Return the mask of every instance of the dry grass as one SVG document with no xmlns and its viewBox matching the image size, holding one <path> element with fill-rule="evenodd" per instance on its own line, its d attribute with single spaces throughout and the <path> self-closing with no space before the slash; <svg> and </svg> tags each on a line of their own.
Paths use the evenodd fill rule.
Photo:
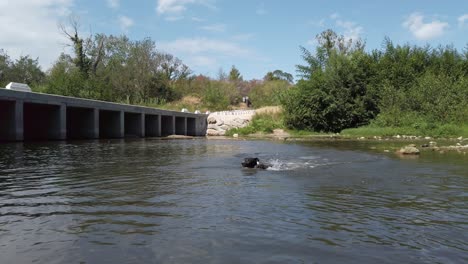
<svg viewBox="0 0 468 264">
<path fill-rule="evenodd" d="M 282 108 L 279 106 L 266 106 L 268 107 L 263 107 L 255 110 L 256 112 L 256 114 L 265 114 L 274 115 L 281 114 L 282 112 Z"/>
</svg>

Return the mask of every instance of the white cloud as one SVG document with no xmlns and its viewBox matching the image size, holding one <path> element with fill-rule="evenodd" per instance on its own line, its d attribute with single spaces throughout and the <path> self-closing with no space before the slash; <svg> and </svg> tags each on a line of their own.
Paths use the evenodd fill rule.
<svg viewBox="0 0 468 264">
<path fill-rule="evenodd" d="M 343 33 L 344 37 L 348 40 L 351 39 L 356 40 L 360 38 L 363 32 L 363 27 L 359 26 L 354 22 L 348 21 L 343 21 L 338 19 L 335 24 L 345 30 L 344 31 Z"/>
<path fill-rule="evenodd" d="M 468 22 L 468 14 L 465 14 L 459 17 L 458 18 L 458 22 L 460 27 L 463 27 L 465 24 L 466 23 Z"/>
<path fill-rule="evenodd" d="M 196 37 L 192 38 L 180 38 L 172 41 L 159 43 L 157 46 L 159 50 L 173 54 L 175 54 L 181 59 L 190 67 L 197 72 L 216 73 L 220 66 L 225 65 L 232 65 L 232 62 L 240 59 L 255 62 L 261 61 L 263 63 L 266 59 L 254 51 L 249 49 L 232 39 L 224 39 L 200 37 Z"/>
<path fill-rule="evenodd" d="M 258 15 L 264 15 L 268 13 L 268 12 L 265 7 L 264 3 L 260 3 L 262 4 L 257 8 L 256 13 Z"/>
<path fill-rule="evenodd" d="M 215 58 L 208 56 L 194 56 L 187 62 L 193 67 L 210 67 L 208 68 L 214 67 L 216 66 L 218 62 Z"/>
<path fill-rule="evenodd" d="M 211 24 L 213 25 L 208 25 L 200 27 L 201 29 L 212 32 L 225 32 L 226 30 L 226 25 L 224 24 Z"/>
<path fill-rule="evenodd" d="M 134 25 L 134 21 L 130 18 L 126 16 L 120 16 L 119 19 L 119 24 L 122 31 L 127 32 L 128 32 L 129 28 L 133 26 Z"/>
<path fill-rule="evenodd" d="M 322 20 L 311 20 L 307 23 L 315 27 L 319 27 L 321 28 L 325 27 L 325 19 L 320 19 Z"/>
<path fill-rule="evenodd" d="M 409 30 L 413 35 L 415 37 L 420 40 L 428 40 L 433 39 L 439 37 L 443 35 L 445 30 L 449 27 L 448 23 L 437 20 L 433 20 L 432 22 L 424 23 L 424 16 L 419 13 L 413 13 L 404 21 L 403 26 Z"/>
<path fill-rule="evenodd" d="M 44 71 L 50 67 L 64 49 L 64 44 L 69 42 L 57 27 L 58 23 L 66 18 L 70 13 L 70 9 L 73 4 L 73 0 L 16 0 L 12 1 L 0 1 L 0 30 L 1 34 L 0 41 L 0 48 L 5 49 L 10 56 L 15 59 L 22 55 L 29 55 L 34 58 L 39 57 L 39 62 Z"/>
<path fill-rule="evenodd" d="M 239 34 L 231 36 L 231 39 L 234 41 L 247 41 L 252 39 L 256 36 L 255 35 L 251 33 L 248 33 L 244 34 Z"/>
<path fill-rule="evenodd" d="M 347 41 L 351 39 L 356 40 L 360 38 L 363 32 L 364 31 L 362 26 L 360 26 L 356 23 L 351 21 L 347 21 L 340 19 L 341 16 L 337 13 L 333 13 L 335 14 L 330 15 L 330 18 L 335 21 L 336 26 L 344 31 L 341 33 Z M 322 20 L 322 25 L 324 24 Z"/>
<path fill-rule="evenodd" d="M 224 56 L 247 56 L 250 52 L 250 51 L 238 45 L 237 43 L 221 40 L 205 38 L 181 38 L 171 42 L 160 43 L 159 47 L 164 50 L 173 54 L 186 53 L 194 55 L 199 55 L 204 53 L 208 53 L 213 54 Z"/>
<path fill-rule="evenodd" d="M 156 10 L 159 15 L 166 15 L 172 19 L 166 19 L 170 21 L 178 20 L 183 18 L 183 14 L 187 9 L 187 5 L 202 5 L 211 8 L 215 8 L 211 2 L 214 0 L 158 0 Z"/>
<path fill-rule="evenodd" d="M 316 39 L 313 39 L 309 40 L 305 43 L 310 46 L 315 47 L 319 44 L 318 43 Z"/>
<path fill-rule="evenodd" d="M 340 17 L 339 13 L 335 13 L 337 12 L 334 13 L 330 15 L 330 19 L 335 20 L 339 18 Z"/>
<path fill-rule="evenodd" d="M 198 17 L 192 17 L 191 20 L 197 22 L 202 22 L 206 20 Z"/>
<path fill-rule="evenodd" d="M 109 7 L 113 9 L 118 9 L 120 6 L 120 0 L 106 0 L 108 7 Z"/>
</svg>

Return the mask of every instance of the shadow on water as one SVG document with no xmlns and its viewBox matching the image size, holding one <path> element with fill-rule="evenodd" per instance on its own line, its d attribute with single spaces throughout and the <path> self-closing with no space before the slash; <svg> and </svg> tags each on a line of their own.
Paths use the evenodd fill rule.
<svg viewBox="0 0 468 264">
<path fill-rule="evenodd" d="M 284 143 L 263 141 L 126 139 L 118 140 L 20 143 L 0 145 L 0 254 L 4 263 L 66 263 L 70 262 L 107 263 L 169 262 L 174 263 L 323 263 L 393 263 L 397 262 L 426 263 L 461 263 L 467 261 L 468 239 L 466 234 L 468 175 L 467 157 L 424 153 L 416 160 L 401 160 L 392 153 L 385 153 L 372 142 L 332 142 Z M 246 156 L 256 156 L 274 166 L 270 170 L 242 169 L 239 162 Z"/>
</svg>

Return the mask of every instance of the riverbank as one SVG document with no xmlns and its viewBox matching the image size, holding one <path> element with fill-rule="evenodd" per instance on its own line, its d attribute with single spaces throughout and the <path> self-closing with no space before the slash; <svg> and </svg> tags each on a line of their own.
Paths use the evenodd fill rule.
<svg viewBox="0 0 468 264">
<path fill-rule="evenodd" d="M 419 148 L 426 150 L 437 151 L 457 151 L 466 152 L 468 149 L 468 125 L 462 125 L 455 126 L 450 124 L 429 128 L 402 127 L 386 127 L 366 126 L 344 130 L 339 133 L 327 133 L 289 129 L 284 124 L 284 118 L 280 107 L 276 107 L 273 112 L 270 107 L 268 111 L 256 110 L 256 114 L 252 118 L 248 125 L 240 128 L 231 129 L 224 134 L 232 137 L 266 139 L 297 141 L 314 141 L 333 140 L 338 141 L 348 140 L 386 142 L 393 141 L 400 142 L 396 148 L 400 148 L 405 144 L 413 144 Z"/>
<path fill-rule="evenodd" d="M 233 134 L 233 135 L 221 137 L 207 137 L 211 139 L 224 139 L 247 140 L 255 139 L 262 140 L 285 141 L 308 142 L 313 142 L 323 144 L 329 143 L 334 144 L 355 142 L 369 145 L 369 149 L 381 152 L 387 152 L 398 153 L 404 146 L 415 146 L 421 153 L 428 152 L 436 152 L 442 154 L 449 152 L 459 153 L 464 155 L 468 154 L 468 138 L 461 137 L 455 138 L 439 138 L 416 136 L 399 135 L 386 137 L 378 136 L 358 137 L 336 133 L 337 134 L 313 133 L 308 133 L 304 131 L 299 131 L 280 129 L 275 129 L 270 133 L 258 132 L 246 135 Z"/>
</svg>

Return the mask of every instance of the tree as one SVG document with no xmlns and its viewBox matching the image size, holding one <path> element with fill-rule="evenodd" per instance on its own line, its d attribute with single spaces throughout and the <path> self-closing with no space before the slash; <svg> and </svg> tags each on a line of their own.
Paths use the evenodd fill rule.
<svg viewBox="0 0 468 264">
<path fill-rule="evenodd" d="M 12 62 L 8 54 L 2 49 L 0 49 L 0 87 L 5 87 L 11 80 L 11 74 Z"/>
<path fill-rule="evenodd" d="M 30 58 L 30 55 L 20 56 L 20 58 L 16 60 L 12 66 L 11 71 L 11 75 L 12 81 L 23 83 L 33 86 L 40 84 L 44 81 L 45 77 L 45 73 L 41 69 L 39 65 L 38 58 L 34 59 Z"/>
<path fill-rule="evenodd" d="M 299 81 L 297 87 L 288 93 L 283 100 L 286 116 L 287 125 L 297 128 L 331 132 L 338 132 L 345 128 L 360 126 L 368 123 L 377 114 L 376 102 L 368 91 L 374 74 L 375 66 L 371 57 L 363 51 L 362 42 L 358 41 L 353 46 L 351 41 L 345 43 L 344 36 L 338 36 L 330 29 L 317 36 L 319 45 L 314 56 L 314 54 L 302 47 L 303 55 L 307 65 L 297 67 L 303 78 Z"/>
<path fill-rule="evenodd" d="M 105 43 L 104 42 L 106 38 L 102 35 L 97 35 L 93 40 L 93 36 L 84 39 L 80 36 L 78 32 L 79 28 L 79 21 L 75 18 L 70 18 L 69 24 L 71 28 L 71 32 L 68 31 L 64 25 L 60 25 L 60 28 L 63 34 L 67 36 L 72 43 L 74 50 L 75 55 L 74 62 L 85 78 L 90 74 L 95 74 L 98 66 L 100 62 L 103 55 L 103 51 Z M 95 47 L 93 53 L 89 50 L 93 48 L 92 46 L 97 44 L 97 48 Z"/>
<path fill-rule="evenodd" d="M 268 72 L 264 77 L 264 81 L 268 81 L 281 80 L 288 81 L 286 82 L 292 83 L 293 82 L 293 78 L 292 74 L 278 70 L 276 70 L 272 72 Z"/>
<path fill-rule="evenodd" d="M 229 76 L 229 80 L 232 82 L 238 82 L 243 80 L 243 78 L 238 69 L 233 65 L 230 71 Z"/>
</svg>

